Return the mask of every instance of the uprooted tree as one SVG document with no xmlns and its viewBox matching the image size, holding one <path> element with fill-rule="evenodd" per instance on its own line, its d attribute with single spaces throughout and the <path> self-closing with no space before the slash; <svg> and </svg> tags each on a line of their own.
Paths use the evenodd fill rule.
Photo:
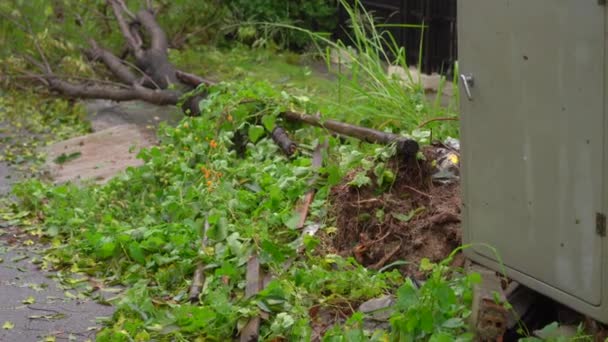
<svg viewBox="0 0 608 342">
<path fill-rule="evenodd" d="M 135 13 L 131 12 L 123 0 L 106 0 L 105 6 L 110 9 L 127 47 L 120 57 L 104 47 L 92 38 L 88 39 L 89 47 L 82 52 L 90 62 L 100 62 L 109 70 L 116 81 L 110 81 L 94 78 L 86 78 L 66 77 L 55 72 L 38 37 L 32 32 L 30 24 L 26 17 L 21 23 L 16 18 L 3 14 L 4 18 L 10 20 L 23 31 L 29 34 L 32 39 L 35 53 L 22 55 L 23 59 L 40 72 L 23 71 L 23 76 L 39 82 L 52 92 L 69 98 L 80 99 L 105 99 L 119 101 L 140 100 L 159 105 L 180 105 L 185 114 L 195 116 L 200 114 L 199 102 L 205 97 L 204 85 L 210 85 L 214 83 L 197 75 L 178 69 L 170 62 L 168 53 L 169 43 L 167 35 L 156 19 L 158 14 L 151 1 L 146 0 L 144 8 Z M 322 120 L 318 117 L 300 113 L 286 112 L 281 114 L 285 119 L 324 128 L 338 135 L 349 136 L 368 142 L 383 144 L 396 143 L 398 151 L 405 156 L 414 156 L 418 150 L 418 143 L 395 134 L 387 133 L 331 120 Z M 294 146 L 285 135 L 274 132 L 273 136 L 283 136 L 282 140 L 277 141 L 288 154 L 293 152 Z"/>
</svg>

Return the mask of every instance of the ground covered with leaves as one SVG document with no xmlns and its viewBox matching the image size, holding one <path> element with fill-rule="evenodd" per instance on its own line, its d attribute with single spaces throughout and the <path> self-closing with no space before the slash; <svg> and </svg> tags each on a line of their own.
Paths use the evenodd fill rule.
<svg viewBox="0 0 608 342">
<path fill-rule="evenodd" d="M 163 126 L 159 132 L 161 145 L 140 151 L 139 157 L 146 162 L 143 166 L 130 169 L 106 184 L 80 187 L 70 184 L 52 186 L 35 179 L 15 186 L 14 193 L 20 200 L 6 209 L 33 229 L 39 229 L 50 246 L 41 266 L 48 269 L 69 270 L 74 278 L 88 280 L 75 282 L 75 287 L 93 296 L 102 288 L 120 285 L 126 290 L 113 301 L 117 308 L 111 323 L 97 337 L 98 341 L 195 340 L 227 340 L 236 337 L 247 321 L 254 316 L 262 317 L 260 335 L 263 340 L 399 340 L 471 338 L 464 321 L 470 312 L 471 286 L 478 280 L 476 275 L 465 276 L 456 268 L 448 267 L 454 256 L 441 253 L 413 259 L 406 273 L 400 272 L 397 264 L 378 269 L 363 267 L 370 262 L 358 259 L 362 254 L 327 254 L 325 236 L 339 241 L 354 232 L 346 231 L 338 213 L 336 222 L 332 208 L 352 204 L 352 198 L 339 200 L 339 192 L 371 194 L 369 184 L 352 182 L 352 174 L 366 173 L 377 183 L 379 173 L 386 183 L 375 190 L 381 201 L 388 202 L 395 190 L 412 183 L 403 176 L 414 174 L 395 167 L 394 146 L 381 147 L 335 138 L 318 129 L 294 126 L 281 120 L 279 112 L 292 108 L 315 113 L 315 107 L 308 99 L 278 91 L 264 82 L 244 81 L 236 83 L 223 83 L 208 89 L 211 94 L 201 105 L 204 111 L 200 118 L 185 118 L 175 127 Z M 364 315 L 356 310 L 359 304 L 371 298 L 396 293 L 397 301 L 390 318 L 390 329 L 364 330 Z M 429 215 L 438 210 L 424 195 L 410 193 L 416 200 L 407 206 L 385 206 L 387 220 L 422 222 L 429 217 L 419 207 L 428 208 Z M 258 257 L 269 281 L 261 292 L 248 299 L 245 295 L 247 261 L 254 255 Z M 289 128 L 293 139 L 299 143 L 299 152 L 290 159 L 283 154 L 266 133 L 279 124 Z M 297 226 L 300 217 L 295 207 L 310 189 L 317 190 L 305 227 L 319 225 L 319 236 L 304 234 Z M 198 299 L 192 304 L 187 298 L 196 264 L 204 264 L 205 283 Z M 393 224 L 384 225 L 374 208 L 375 222 L 368 228 L 356 226 L 359 235 L 367 229 L 370 239 L 376 239 L 383 229 L 395 229 Z M 326 138 L 328 143 L 323 165 L 318 171 L 311 167 L 313 149 Z M 425 165 L 424 160 L 414 160 L 414 165 Z M 369 172 L 360 166 L 373 165 Z M 403 240 L 404 247 L 414 242 Z M 208 242 L 201 248 L 202 239 Z"/>
<path fill-rule="evenodd" d="M 27 176 L 33 176 L 40 175 L 41 167 L 45 160 L 45 155 L 42 148 L 53 142 L 59 141 L 90 132 L 90 127 L 86 120 L 84 107 L 71 101 L 48 98 L 41 98 L 33 92 L 10 91 L 4 92 L 0 88 L 0 144 L 2 148 L 0 156 L 0 162 L 4 162 L 9 166 L 17 169 Z"/>
</svg>

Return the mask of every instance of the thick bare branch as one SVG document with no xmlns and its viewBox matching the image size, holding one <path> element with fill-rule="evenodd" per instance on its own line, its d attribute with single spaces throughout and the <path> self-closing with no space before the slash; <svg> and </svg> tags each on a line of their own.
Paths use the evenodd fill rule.
<svg viewBox="0 0 608 342">
<path fill-rule="evenodd" d="M 191 86 L 196 87 L 202 83 L 203 83 L 207 85 L 211 85 L 215 84 L 215 82 L 203 78 L 197 75 L 196 75 L 179 70 L 176 70 L 176 75 L 178 79 L 182 82 Z"/>
<path fill-rule="evenodd" d="M 130 85 L 137 81 L 138 78 L 133 74 L 127 66 L 123 64 L 122 60 L 115 56 L 109 51 L 102 48 L 93 40 L 90 40 L 91 49 L 88 52 L 90 58 L 94 60 L 98 60 L 102 61 L 113 74 L 122 82 L 128 85 Z"/>
<path fill-rule="evenodd" d="M 134 14 L 129 10 L 127 6 L 124 2 L 123 0 L 115 0 L 120 6 L 125 13 L 129 16 L 131 20 L 135 20 L 136 18 Z"/>
<path fill-rule="evenodd" d="M 166 35 L 164 31 L 157 22 L 153 15 L 150 11 L 146 10 L 140 10 L 137 14 L 137 18 L 138 20 L 150 35 L 150 48 L 161 51 L 165 54 L 167 53 L 168 45 L 168 41 Z"/>
<path fill-rule="evenodd" d="M 48 75 L 45 77 L 51 89 L 59 92 L 65 96 L 72 98 L 85 98 L 106 99 L 118 101 L 140 100 L 159 105 L 172 105 L 177 104 L 180 94 L 176 92 L 167 90 L 154 90 L 146 88 L 142 86 L 136 85 L 128 89 L 121 89 L 97 84 L 73 83 L 58 79 L 52 75 Z"/>
<path fill-rule="evenodd" d="M 406 138 L 399 135 L 384 132 L 364 127 L 352 125 L 334 120 L 323 120 L 318 117 L 300 113 L 292 112 L 286 112 L 281 115 L 286 119 L 293 121 L 300 122 L 319 127 L 324 128 L 335 133 L 345 136 L 353 137 L 370 143 L 383 144 L 387 144 L 396 143 L 398 152 L 404 156 L 411 157 L 415 156 L 419 149 L 419 145 L 415 140 Z"/>
<path fill-rule="evenodd" d="M 115 17 L 119 25 L 120 29 L 128 44 L 135 58 L 140 58 L 143 54 L 142 46 L 138 45 L 139 41 L 133 37 L 129 26 L 122 15 L 122 9 L 120 4 L 115 0 L 106 0 L 111 5 L 114 12 Z"/>
<path fill-rule="evenodd" d="M 141 37 L 140 30 L 140 26 L 139 22 L 134 21 L 129 24 L 130 31 L 135 41 L 138 46 L 143 46 L 143 40 Z"/>
<path fill-rule="evenodd" d="M 170 84 L 178 85 L 180 83 L 176 75 L 176 69 L 169 61 L 166 53 L 156 49 L 149 49 L 144 52 L 142 57 L 136 60 L 136 65 L 157 84 L 160 88 L 164 89 L 168 88 Z"/>
</svg>

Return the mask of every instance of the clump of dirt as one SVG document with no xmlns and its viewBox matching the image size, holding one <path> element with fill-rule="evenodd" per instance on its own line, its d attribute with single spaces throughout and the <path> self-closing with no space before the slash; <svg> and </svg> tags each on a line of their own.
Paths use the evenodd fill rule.
<svg viewBox="0 0 608 342">
<path fill-rule="evenodd" d="M 401 268 L 406 274 L 420 279 L 424 276 L 419 270 L 419 263 L 422 258 L 427 258 L 434 262 L 442 261 L 456 248 L 461 245 L 461 235 L 460 222 L 461 202 L 458 182 L 447 184 L 433 183 L 431 176 L 436 170 L 433 164 L 437 154 L 435 147 L 431 146 L 423 150 L 426 160 L 413 160 L 408 163 L 392 161 L 390 165 L 396 176 L 392 187 L 381 193 L 377 187 L 372 185 L 359 188 L 348 184 L 358 172 L 354 172 L 345 178 L 342 184 L 332 188 L 331 197 L 338 230 L 331 240 L 332 247 L 342 256 L 353 256 L 363 265 L 374 269 L 378 269 L 400 259 L 409 263 Z M 375 176 L 369 175 L 375 185 Z"/>
</svg>

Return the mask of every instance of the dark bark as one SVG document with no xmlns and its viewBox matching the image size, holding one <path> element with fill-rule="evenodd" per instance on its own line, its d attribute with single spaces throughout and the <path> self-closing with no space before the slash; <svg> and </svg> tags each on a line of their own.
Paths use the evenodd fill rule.
<svg viewBox="0 0 608 342">
<path fill-rule="evenodd" d="M 117 79 L 124 83 L 128 85 L 135 83 L 137 80 L 137 78 L 126 65 L 124 65 L 123 61 L 117 57 L 107 50 L 102 48 L 93 40 L 90 41 L 91 48 L 87 52 L 89 58 L 93 60 L 98 60 L 104 63 L 108 69 L 112 72 Z"/>
<path fill-rule="evenodd" d="M 45 77 L 51 89 L 59 92 L 64 96 L 72 98 L 95 99 L 106 99 L 118 101 L 142 100 L 153 104 L 162 105 L 175 105 L 178 101 L 180 95 L 178 92 L 166 90 L 152 90 L 139 85 L 134 85 L 130 88 L 124 89 L 101 85 L 93 83 L 73 83 L 61 80 L 51 75 Z"/>
<path fill-rule="evenodd" d="M 216 83 L 214 81 L 208 80 L 197 75 L 196 75 L 179 70 L 176 70 L 176 75 L 179 80 L 183 83 L 187 84 L 193 87 L 196 87 L 203 83 L 207 85 L 212 85 Z"/>
<path fill-rule="evenodd" d="M 136 63 L 137 67 L 150 77 L 155 84 L 162 89 L 166 89 L 171 84 L 179 86 L 180 84 L 179 80 L 177 79 L 175 67 L 167 60 L 167 54 L 155 49 L 150 49 L 144 51 L 141 57 L 136 59 Z"/>
<path fill-rule="evenodd" d="M 291 156 L 295 153 L 297 149 L 297 145 L 290 139 L 286 131 L 280 126 L 276 126 L 271 133 L 271 136 L 273 140 L 281 149 L 287 156 Z"/>
<path fill-rule="evenodd" d="M 262 279 L 260 276 L 260 263 L 257 256 L 253 255 L 248 259 L 246 277 L 247 283 L 245 291 L 245 299 L 248 299 L 256 295 L 261 289 L 262 283 Z M 250 319 L 242 329 L 240 337 L 240 341 L 243 342 L 258 341 L 260 324 L 260 317 L 257 316 Z"/>
<path fill-rule="evenodd" d="M 161 52 L 166 56 L 168 47 L 168 40 L 164 31 L 157 22 L 152 13 L 149 10 L 145 9 L 141 10 L 137 13 L 137 19 L 146 30 L 150 36 L 150 50 L 157 50 Z"/>
<path fill-rule="evenodd" d="M 321 118 L 305 114 L 293 112 L 286 112 L 282 114 L 284 118 L 291 121 L 300 122 L 326 129 L 338 134 L 355 138 L 369 143 L 382 144 L 389 144 L 396 143 L 398 153 L 405 157 L 410 157 L 415 156 L 419 149 L 419 145 L 415 140 L 406 138 L 395 134 L 383 132 L 368 128 L 353 125 L 333 120 L 322 120 Z"/>
<path fill-rule="evenodd" d="M 55 76 L 41 48 L 36 44 L 42 63 L 32 60 L 33 64 L 38 66 L 45 74 L 39 79 L 50 88 L 72 98 L 100 98 L 118 101 L 141 100 L 160 105 L 176 105 L 182 95 L 203 83 L 210 85 L 214 83 L 201 77 L 178 70 L 169 62 L 167 54 L 168 42 L 166 35 L 156 20 L 148 2 L 148 9 L 141 10 L 135 15 L 129 12 L 123 0 L 106 0 L 113 10 L 122 33 L 136 62 L 135 63 L 143 74 L 141 78 L 130 70 L 127 63 L 91 41 L 92 48 L 89 52 L 93 58 L 102 61 L 117 78 L 126 85 L 126 88 L 113 87 L 99 84 L 102 82 L 74 83 L 62 80 Z M 332 120 L 323 120 L 318 117 L 296 112 L 286 112 L 281 115 L 286 120 L 299 122 L 323 128 L 339 135 L 353 137 L 369 143 L 384 144 L 396 143 L 398 154 L 408 158 L 415 156 L 419 149 L 417 141 L 393 134 Z M 287 155 L 292 155 L 297 147 L 282 128 L 277 128 L 272 133 L 272 137 Z M 188 115 L 195 116 L 200 115 L 199 103 L 207 95 L 203 92 L 190 97 L 182 102 L 182 110 Z M 149 34 L 150 46 L 146 51 L 142 48 L 143 42 L 139 33 L 139 24 Z M 137 22 L 129 24 L 123 16 L 123 12 Z M 175 90 L 166 90 L 172 85 L 176 85 Z"/>
<path fill-rule="evenodd" d="M 123 35 L 129 46 L 132 53 L 136 59 L 142 58 L 144 50 L 142 49 L 141 40 L 134 37 L 129 26 L 129 25 L 122 15 L 123 9 L 121 5 L 121 0 L 107 0 L 110 5 L 111 5 L 114 12 L 114 15 L 118 23 L 120 29 Z"/>
</svg>

